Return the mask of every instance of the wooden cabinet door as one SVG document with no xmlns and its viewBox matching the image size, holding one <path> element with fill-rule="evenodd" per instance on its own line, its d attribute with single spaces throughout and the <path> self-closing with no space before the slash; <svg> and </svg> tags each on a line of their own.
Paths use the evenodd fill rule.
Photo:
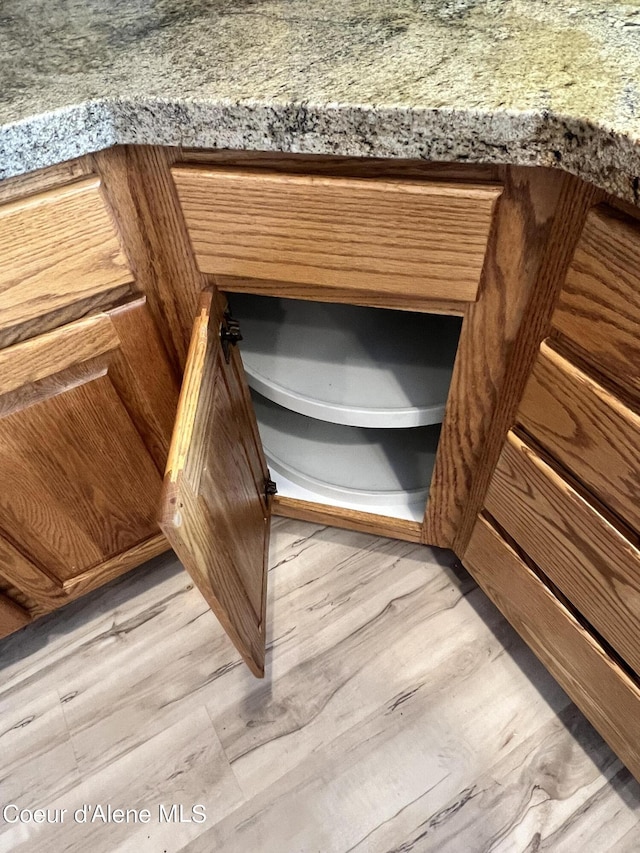
<svg viewBox="0 0 640 853">
<path fill-rule="evenodd" d="M 164 483 L 160 524 L 175 551 L 247 664 L 257 677 L 264 676 L 267 562 L 270 519 L 269 477 L 240 357 L 235 346 L 221 346 L 221 329 L 224 323 L 222 300 L 210 293 L 203 293 L 191 341 Z"/>
<path fill-rule="evenodd" d="M 145 557 L 166 547 L 157 526 L 156 514 L 178 389 L 143 299 L 109 314 L 98 314 L 0 351 L 0 590 L 14 588 L 23 595 L 32 616 L 46 612 L 117 575 Z"/>
</svg>

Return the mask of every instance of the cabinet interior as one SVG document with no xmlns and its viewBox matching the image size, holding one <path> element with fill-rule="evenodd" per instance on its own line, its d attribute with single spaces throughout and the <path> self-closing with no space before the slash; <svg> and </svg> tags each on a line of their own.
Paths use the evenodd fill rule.
<svg viewBox="0 0 640 853">
<path fill-rule="evenodd" d="M 424 515 L 462 322 L 458 317 L 244 294 L 230 294 L 228 304 L 242 331 L 241 353 L 267 461 L 280 496 L 420 522 Z"/>
</svg>

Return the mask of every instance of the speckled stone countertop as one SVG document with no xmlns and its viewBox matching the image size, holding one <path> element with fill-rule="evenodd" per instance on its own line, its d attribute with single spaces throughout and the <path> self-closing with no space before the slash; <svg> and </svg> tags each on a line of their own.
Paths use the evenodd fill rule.
<svg viewBox="0 0 640 853">
<path fill-rule="evenodd" d="M 436 160 L 552 165 L 571 171 L 622 197 L 640 204 L 640 0 L 314 0 L 4 0 L 0 5 L 0 177 L 15 175 L 121 142 L 421 158 Z"/>
</svg>

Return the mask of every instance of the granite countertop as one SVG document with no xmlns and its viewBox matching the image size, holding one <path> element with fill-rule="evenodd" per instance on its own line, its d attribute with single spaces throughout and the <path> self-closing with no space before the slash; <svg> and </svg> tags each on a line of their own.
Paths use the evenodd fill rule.
<svg viewBox="0 0 640 853">
<path fill-rule="evenodd" d="M 553 166 L 578 174 L 621 197 L 640 203 L 640 0 L 314 0 L 3 0 L 0 9 L 0 177 L 15 175 L 119 143 L 139 143 L 400 157 Z"/>
</svg>

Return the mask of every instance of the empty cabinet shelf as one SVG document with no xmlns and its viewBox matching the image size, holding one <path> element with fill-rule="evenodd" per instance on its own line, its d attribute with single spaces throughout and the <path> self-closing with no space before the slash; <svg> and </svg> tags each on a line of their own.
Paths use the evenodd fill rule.
<svg viewBox="0 0 640 853">
<path fill-rule="evenodd" d="M 282 407 L 254 392 L 253 399 L 262 441 L 272 476 L 276 481 L 281 495 L 415 520 L 422 518 L 434 463 L 439 433 L 439 424 L 403 430 L 363 428 L 334 424 L 304 416 Z"/>
<path fill-rule="evenodd" d="M 442 422 L 461 326 L 461 318 L 238 294 L 232 294 L 231 305 L 234 315 L 240 322 L 243 335 L 242 356 L 249 385 L 267 398 L 293 411 L 333 423 L 374 428 L 407 428 Z"/>
</svg>

